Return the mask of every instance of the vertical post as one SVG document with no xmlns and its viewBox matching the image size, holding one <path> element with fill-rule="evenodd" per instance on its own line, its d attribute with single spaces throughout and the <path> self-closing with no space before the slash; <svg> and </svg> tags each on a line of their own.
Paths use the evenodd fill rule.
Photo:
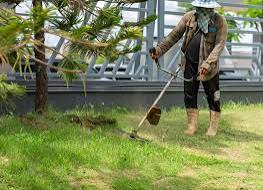
<svg viewBox="0 0 263 190">
<path fill-rule="evenodd" d="M 164 38 L 164 25 L 165 19 L 164 21 L 165 13 L 165 1 L 163 0 L 158 0 L 158 43 L 162 41 Z M 162 74 L 159 69 L 157 72 L 157 76 L 158 80 L 159 80 L 163 79 Z M 161 57 L 159 60 L 160 65 L 163 67 L 164 67 L 164 57 Z"/>
<path fill-rule="evenodd" d="M 263 55 L 262 52 L 262 47 L 259 47 L 259 64 L 261 67 L 262 68 Z M 260 77 L 260 81 L 263 81 L 261 79 Z M 263 38 L 262 37 L 262 39 L 263 39 Z M 262 75 L 262 74 L 261 73 L 261 75 Z"/>
<path fill-rule="evenodd" d="M 154 21 L 147 26 L 146 33 L 146 39 L 147 37 L 146 46 L 146 51 L 148 52 L 149 49 L 153 47 L 154 29 Z M 146 57 L 146 64 L 147 68 L 145 72 L 146 75 L 148 75 L 148 80 L 153 80 L 153 61 L 147 52 Z M 149 0 L 147 3 L 147 14 L 148 16 L 154 14 L 155 12 L 155 8 L 156 0 Z"/>
<path fill-rule="evenodd" d="M 263 35 L 259 35 L 255 34 L 253 36 L 253 43 L 261 43 L 262 45 L 263 41 Z M 263 55 L 261 53 L 261 57 L 259 57 L 260 62 L 262 63 L 263 59 Z M 261 28 L 263 29 L 263 23 L 259 23 L 261 24 Z M 262 47 L 260 50 L 261 52 Z M 252 48 L 255 49 L 257 48 Z"/>
<path fill-rule="evenodd" d="M 134 73 L 136 72 L 139 67 L 141 63 L 141 55 L 140 53 L 139 56 L 138 55 L 135 61 L 134 68 Z M 140 11 L 138 14 L 138 21 L 139 21 L 145 18 L 145 13 L 144 11 Z M 146 2 L 142 2 L 141 4 L 140 2 L 140 9 L 145 9 L 146 5 Z M 142 40 L 140 39 L 136 41 L 138 43 L 136 44 L 142 46 Z"/>
<path fill-rule="evenodd" d="M 261 78 L 263 74 L 262 59 L 261 60 L 262 56 L 262 48 L 261 47 L 257 47 L 255 58 L 256 63 L 259 63 L 257 64 L 259 68 L 259 76 L 260 78 L 259 80 L 261 83 L 262 79 Z"/>
</svg>

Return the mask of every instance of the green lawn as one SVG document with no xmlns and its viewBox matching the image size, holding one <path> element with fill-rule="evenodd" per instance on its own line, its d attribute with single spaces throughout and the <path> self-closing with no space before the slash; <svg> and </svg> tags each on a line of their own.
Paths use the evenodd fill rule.
<svg viewBox="0 0 263 190">
<path fill-rule="evenodd" d="M 160 125 L 153 127 L 145 124 L 139 135 L 150 141 L 137 141 L 128 139 L 122 131 L 128 132 L 137 125 L 142 116 L 143 112 L 135 112 L 120 108 L 109 110 L 96 111 L 92 109 L 77 109 L 68 113 L 62 113 L 50 111 L 42 116 L 28 114 L 25 118 L 10 116 L 0 118 L 0 189 L 32 189 L 36 190 L 45 189 L 87 189 L 94 190 L 98 189 L 105 190 L 111 189 L 118 190 L 166 190 L 185 190 L 189 189 L 198 190 L 263 190 L 263 105 L 237 105 L 229 104 L 224 106 L 218 135 L 213 138 L 207 138 L 204 134 L 207 128 L 209 119 L 207 110 L 201 110 L 199 122 L 200 127 L 195 137 L 187 137 L 184 133 L 186 122 L 185 109 L 173 109 L 162 114 Z M 116 118 L 117 123 L 92 129 L 72 122 L 64 115 L 75 114 L 85 117 L 86 113 L 94 116 L 101 114 L 111 118 Z"/>
</svg>

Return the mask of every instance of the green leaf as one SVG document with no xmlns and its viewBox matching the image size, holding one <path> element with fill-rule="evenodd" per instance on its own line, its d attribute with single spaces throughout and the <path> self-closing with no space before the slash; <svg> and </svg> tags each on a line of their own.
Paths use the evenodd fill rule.
<svg viewBox="0 0 263 190">
<path fill-rule="evenodd" d="M 0 102 L 2 103 L 6 102 L 7 99 L 12 97 L 15 96 L 23 96 L 25 94 L 26 90 L 25 88 L 16 84 L 12 83 L 8 83 L 6 82 L 7 78 L 7 76 L 2 74 L 0 74 Z"/>
<path fill-rule="evenodd" d="M 79 55 L 75 54 L 69 54 L 66 59 L 65 57 L 58 65 L 58 67 L 65 69 L 72 70 L 79 70 L 83 71 L 84 74 L 87 68 L 88 64 L 83 61 Z M 58 73 L 59 77 L 67 82 L 67 84 L 73 80 L 79 78 L 79 74 L 75 73 L 68 73 L 60 71 L 58 71 Z"/>
</svg>

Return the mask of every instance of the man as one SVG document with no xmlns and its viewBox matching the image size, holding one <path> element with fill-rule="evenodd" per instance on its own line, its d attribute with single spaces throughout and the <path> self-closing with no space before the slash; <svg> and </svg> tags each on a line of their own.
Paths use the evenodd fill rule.
<svg viewBox="0 0 263 190">
<path fill-rule="evenodd" d="M 213 0 L 196 0 L 191 3 L 195 8 L 195 10 L 189 12 L 184 15 L 178 24 L 166 38 L 163 42 L 159 43 L 154 49 L 151 54 L 152 59 L 157 59 L 163 55 L 176 43 L 185 35 L 181 50 L 183 51 L 182 64 L 185 68 L 184 73 L 184 78 L 194 78 L 193 82 L 184 82 L 184 101 L 187 112 L 188 124 L 187 123 L 188 128 L 185 133 L 192 136 L 197 130 L 198 116 L 197 97 L 200 81 L 202 82 L 210 109 L 210 125 L 206 133 L 209 136 L 215 136 L 217 132 L 218 124 L 221 110 L 220 109 L 219 73 L 219 57 L 224 47 L 227 36 L 227 24 L 225 19 L 213 10 L 213 9 L 221 6 Z"/>
</svg>

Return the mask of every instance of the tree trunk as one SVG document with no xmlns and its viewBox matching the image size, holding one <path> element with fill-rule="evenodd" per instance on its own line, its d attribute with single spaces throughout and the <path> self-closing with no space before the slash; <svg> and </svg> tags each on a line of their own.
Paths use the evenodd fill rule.
<svg viewBox="0 0 263 190">
<path fill-rule="evenodd" d="M 47 68 L 46 66 L 36 61 L 35 63 L 36 71 L 36 84 L 35 103 L 35 111 L 39 113 L 41 113 L 46 110 L 47 106 L 48 94 L 48 85 Z M 43 62 L 45 62 L 45 47 L 42 45 L 41 45 L 34 49 L 35 57 Z M 40 40 L 43 44 L 45 40 L 44 32 L 42 31 L 38 31 L 40 32 L 36 32 L 34 36 L 36 40 Z M 42 1 L 40 0 L 33 0 L 32 3 L 33 3 L 33 7 L 35 7 L 39 5 L 42 6 Z M 44 23 L 42 23 L 43 28 L 44 27 Z"/>
</svg>

